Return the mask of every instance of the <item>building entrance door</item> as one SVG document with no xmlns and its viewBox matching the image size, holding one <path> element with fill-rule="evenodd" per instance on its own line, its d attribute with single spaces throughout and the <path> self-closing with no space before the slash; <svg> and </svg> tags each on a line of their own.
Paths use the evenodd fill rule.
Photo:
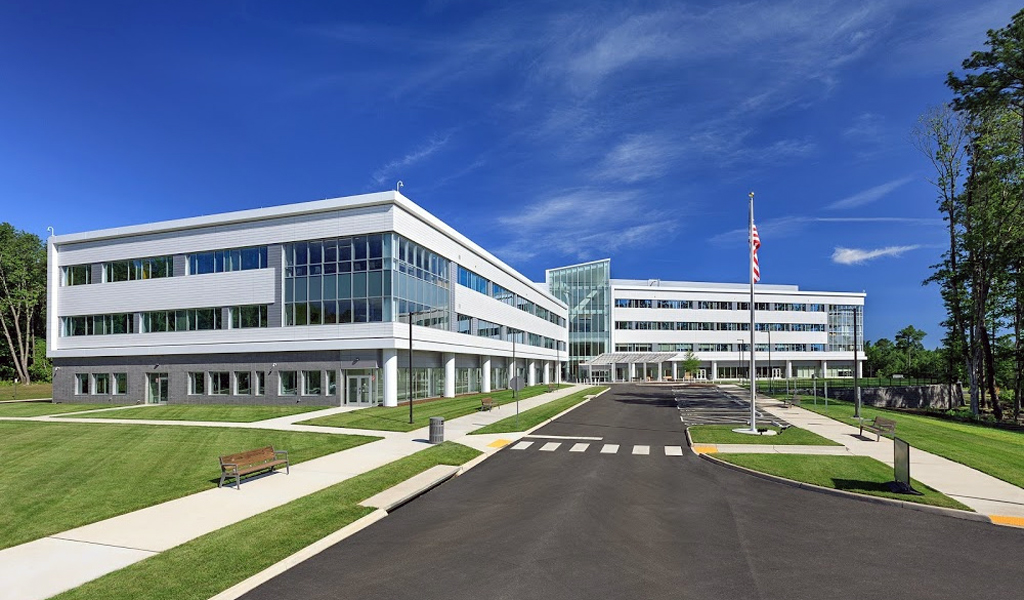
<svg viewBox="0 0 1024 600">
<path fill-rule="evenodd" d="M 348 385 L 346 398 L 347 404 L 369 405 L 372 401 L 371 386 L 371 376 L 361 375 L 355 376 L 347 376 L 347 383 Z"/>
<path fill-rule="evenodd" d="M 166 403 L 168 399 L 168 375 L 165 373 L 149 373 L 147 376 L 147 403 L 153 404 Z"/>
<path fill-rule="evenodd" d="M 781 379 L 782 377 L 782 369 L 780 368 L 772 368 L 772 378 L 775 379 Z"/>
<path fill-rule="evenodd" d="M 700 368 L 697 372 L 697 379 L 700 380 L 706 380 L 707 378 L 707 372 L 705 368 Z"/>
</svg>

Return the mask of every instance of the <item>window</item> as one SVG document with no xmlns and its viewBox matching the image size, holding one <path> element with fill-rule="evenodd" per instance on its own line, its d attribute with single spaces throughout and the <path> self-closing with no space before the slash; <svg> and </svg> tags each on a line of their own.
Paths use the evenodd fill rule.
<svg viewBox="0 0 1024 600">
<path fill-rule="evenodd" d="M 295 371 L 282 371 L 279 373 L 280 385 L 280 395 L 287 396 L 295 396 L 298 392 L 298 373 Z"/>
<path fill-rule="evenodd" d="M 326 372 L 327 386 L 327 395 L 337 395 L 337 371 L 331 370 Z"/>
<path fill-rule="evenodd" d="M 206 393 L 205 378 L 205 373 L 199 372 L 191 372 L 189 375 L 189 389 L 188 391 L 189 395 L 203 395 Z"/>
<path fill-rule="evenodd" d="M 242 372 L 235 372 L 235 394 L 240 395 L 248 395 L 252 394 L 252 376 L 251 372 L 246 371 Z"/>
<path fill-rule="evenodd" d="M 508 305 L 515 305 L 515 295 L 511 292 L 500 286 L 492 283 L 492 297 Z"/>
<path fill-rule="evenodd" d="M 173 259 L 169 256 L 111 262 L 104 264 L 104 282 L 118 282 L 136 280 L 142 280 L 169 277 L 173 275 Z"/>
<path fill-rule="evenodd" d="M 501 339 L 501 330 L 499 325 L 497 324 L 480 319 L 478 319 L 477 326 L 477 336 L 493 339 Z"/>
<path fill-rule="evenodd" d="M 248 306 L 238 306 L 230 308 L 231 322 L 231 328 L 235 329 L 240 328 L 259 328 L 268 326 L 268 305 L 250 305 Z"/>
<path fill-rule="evenodd" d="M 459 265 L 457 272 L 458 283 L 463 286 L 474 290 L 482 294 L 488 295 L 488 286 L 490 282 L 485 278 Z"/>
<path fill-rule="evenodd" d="M 230 394 L 230 373 L 226 372 L 210 372 L 210 394 L 217 395 L 225 395 Z"/>
<path fill-rule="evenodd" d="M 302 395 L 320 395 L 322 392 L 322 376 L 321 371 L 303 371 L 303 375 L 302 380 L 303 386 Z"/>
<path fill-rule="evenodd" d="M 88 395 L 90 392 L 90 375 L 86 373 L 76 374 L 76 386 L 75 393 L 78 395 Z"/>
<path fill-rule="evenodd" d="M 63 336 L 101 335 L 134 333 L 134 315 L 130 313 L 119 313 L 115 314 L 66 317 L 63 320 Z"/>
<path fill-rule="evenodd" d="M 254 247 L 229 249 L 192 254 L 188 255 L 188 274 L 193 275 L 221 272 L 260 269 L 268 267 L 267 246 Z"/>
<path fill-rule="evenodd" d="M 472 334 L 472 325 L 473 317 L 467 315 L 457 314 L 457 318 L 456 322 L 457 326 L 457 332 L 465 334 Z"/>
<path fill-rule="evenodd" d="M 257 371 L 255 381 L 254 395 L 265 395 L 265 373 L 261 371 Z"/>
<path fill-rule="evenodd" d="M 91 284 L 92 274 L 92 264 L 85 265 L 69 266 L 64 269 L 64 286 L 84 285 Z"/>
<path fill-rule="evenodd" d="M 110 374 L 95 374 L 93 377 L 93 393 L 97 395 L 110 395 Z"/>
<path fill-rule="evenodd" d="M 124 395 L 128 393 L 127 378 L 127 373 L 113 373 L 113 395 Z"/>
</svg>

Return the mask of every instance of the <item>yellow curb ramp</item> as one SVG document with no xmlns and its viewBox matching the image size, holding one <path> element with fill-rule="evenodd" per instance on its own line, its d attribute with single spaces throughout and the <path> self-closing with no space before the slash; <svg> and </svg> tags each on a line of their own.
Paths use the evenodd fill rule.
<svg viewBox="0 0 1024 600">
<path fill-rule="evenodd" d="M 716 444 L 693 444 L 692 447 L 693 451 L 697 454 L 710 454 L 717 453 L 718 449 Z"/>
<path fill-rule="evenodd" d="M 1024 517 L 1007 516 L 999 515 L 989 515 L 989 517 L 993 523 L 1006 526 L 1024 528 Z"/>
</svg>

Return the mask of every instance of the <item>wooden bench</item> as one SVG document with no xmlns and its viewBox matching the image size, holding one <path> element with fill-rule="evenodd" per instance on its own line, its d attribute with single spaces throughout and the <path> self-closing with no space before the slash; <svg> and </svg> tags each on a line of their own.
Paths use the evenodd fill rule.
<svg viewBox="0 0 1024 600">
<path fill-rule="evenodd" d="M 555 391 L 555 386 L 552 384 L 548 384 L 547 386 L 547 390 L 545 390 L 549 393 Z"/>
<path fill-rule="evenodd" d="M 271 446 L 250 450 L 239 453 L 224 455 L 219 457 L 222 473 L 218 487 L 222 487 L 226 478 L 234 477 L 236 481 L 236 488 L 240 490 L 240 477 L 246 475 L 267 470 L 274 470 L 281 465 L 286 465 L 286 474 L 290 472 L 290 465 L 287 451 L 281 450 L 276 450 Z"/>
<path fill-rule="evenodd" d="M 801 406 L 801 402 L 798 396 L 795 393 L 793 397 L 794 398 L 790 399 L 783 398 L 782 401 L 786 406 L 794 406 L 798 407 Z"/>
<path fill-rule="evenodd" d="M 481 406 L 480 410 L 484 411 L 488 411 L 494 408 L 495 404 L 492 398 L 488 397 L 481 400 Z"/>
<path fill-rule="evenodd" d="M 871 423 L 866 424 L 863 420 L 861 420 L 860 427 L 860 434 L 862 437 L 865 430 L 876 433 L 876 441 L 879 441 L 882 434 L 894 434 L 896 427 L 896 421 L 882 417 L 878 417 L 876 416 Z"/>
</svg>

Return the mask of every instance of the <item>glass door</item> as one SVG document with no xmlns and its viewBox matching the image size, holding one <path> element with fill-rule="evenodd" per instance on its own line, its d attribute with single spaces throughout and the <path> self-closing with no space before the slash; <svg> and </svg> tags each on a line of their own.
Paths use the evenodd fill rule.
<svg viewBox="0 0 1024 600">
<path fill-rule="evenodd" d="M 781 379 L 782 377 L 782 372 L 781 368 L 772 368 L 772 378 L 775 379 Z"/>
<path fill-rule="evenodd" d="M 165 373 L 149 373 L 147 376 L 147 403 L 153 404 L 166 403 L 168 399 L 168 375 Z"/>
<path fill-rule="evenodd" d="M 361 375 L 355 376 L 347 376 L 347 404 L 368 405 L 372 403 L 371 384 L 371 380 L 370 376 Z"/>
</svg>

